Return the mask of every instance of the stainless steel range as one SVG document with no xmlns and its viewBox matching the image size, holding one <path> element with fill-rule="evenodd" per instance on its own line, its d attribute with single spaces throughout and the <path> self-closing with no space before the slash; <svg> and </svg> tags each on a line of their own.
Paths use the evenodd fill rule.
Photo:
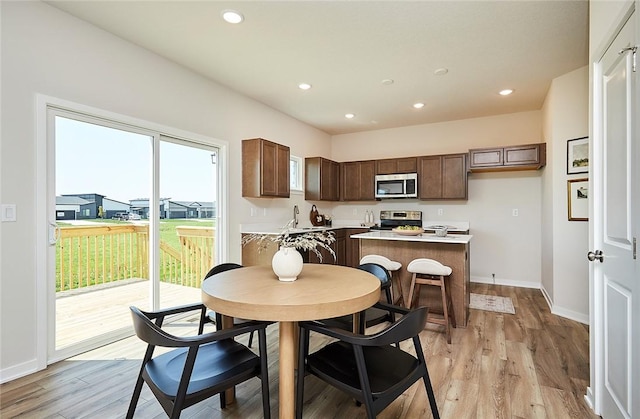
<svg viewBox="0 0 640 419">
<path fill-rule="evenodd" d="M 399 226 L 405 226 L 405 225 L 422 227 L 422 212 L 420 211 L 385 210 L 380 212 L 380 226 L 376 229 L 385 230 L 390 230 Z"/>
</svg>

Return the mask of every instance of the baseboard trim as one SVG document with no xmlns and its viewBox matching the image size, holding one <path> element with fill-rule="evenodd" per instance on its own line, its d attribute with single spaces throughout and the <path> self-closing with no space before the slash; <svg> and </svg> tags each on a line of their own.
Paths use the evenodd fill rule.
<svg viewBox="0 0 640 419">
<path fill-rule="evenodd" d="M 549 307 L 552 314 L 556 315 L 575 321 L 588 325 L 589 325 L 589 315 L 587 314 L 576 312 L 553 304 L 545 288 L 539 283 L 518 281 L 507 279 L 496 279 L 485 277 L 471 277 L 471 282 L 478 283 L 496 285 L 501 285 L 519 287 L 525 288 L 540 289 Z"/>
<path fill-rule="evenodd" d="M 23 377 L 38 371 L 38 363 L 36 359 L 26 362 L 0 370 L 0 384 L 1 384 Z"/>
<path fill-rule="evenodd" d="M 594 396 L 591 387 L 587 387 L 586 392 L 585 396 L 584 394 L 584 399 L 590 409 L 595 412 L 594 409 Z"/>
<path fill-rule="evenodd" d="M 567 318 L 584 324 L 589 326 L 589 318 L 588 314 L 579 313 L 562 307 L 558 307 L 554 305 L 551 309 L 552 314 Z"/>
<path fill-rule="evenodd" d="M 534 282 L 522 281 L 500 278 L 493 279 L 493 278 L 486 277 L 472 276 L 470 279 L 471 282 L 478 283 L 497 285 L 512 286 L 517 287 L 537 289 L 540 289 L 540 283 Z"/>
</svg>

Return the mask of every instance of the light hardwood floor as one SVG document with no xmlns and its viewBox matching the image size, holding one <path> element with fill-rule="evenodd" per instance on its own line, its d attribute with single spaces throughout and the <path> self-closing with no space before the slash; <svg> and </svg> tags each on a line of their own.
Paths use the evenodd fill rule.
<svg viewBox="0 0 640 419">
<path fill-rule="evenodd" d="M 452 344 L 448 345 L 438 326 L 428 326 L 421 335 L 441 418 L 597 418 L 586 405 L 583 398 L 589 379 L 588 326 L 552 315 L 540 291 L 513 287 L 472 284 L 472 292 L 512 297 L 516 311 L 515 316 L 471 309 L 468 328 L 452 329 Z M 144 347 L 142 343 L 133 337 L 55 364 L 45 370 L 0 386 L 0 418 L 122 418 L 126 411 Z M 312 377 L 306 377 L 304 418 L 366 418 L 364 407 L 357 407 L 353 400 Z M 260 382 L 253 379 L 237 388 L 237 402 L 221 412 L 217 396 L 183 411 L 182 418 L 261 418 Z M 379 418 L 431 418 L 423 383 L 418 382 L 380 414 Z M 270 325 L 268 331 L 269 366 L 272 415 L 277 418 L 278 404 L 278 370 L 277 325 Z M 146 385 L 135 415 L 140 418 L 161 418 L 166 416 Z M 182 321 L 172 326 L 173 333 L 188 334 L 193 330 L 193 322 Z M 313 346 L 321 346 L 325 342 L 315 339 Z"/>
</svg>

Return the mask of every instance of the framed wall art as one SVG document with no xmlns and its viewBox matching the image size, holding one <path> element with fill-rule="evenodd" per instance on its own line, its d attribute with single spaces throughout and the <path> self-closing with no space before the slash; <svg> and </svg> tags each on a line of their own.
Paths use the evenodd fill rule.
<svg viewBox="0 0 640 419">
<path fill-rule="evenodd" d="M 588 199 L 589 193 L 588 186 L 588 179 L 584 178 L 582 179 L 571 179 L 567 181 L 568 201 L 568 221 L 588 221 Z"/>
<path fill-rule="evenodd" d="M 567 141 L 567 174 L 589 173 L 589 138 L 587 137 L 572 139 Z"/>
</svg>

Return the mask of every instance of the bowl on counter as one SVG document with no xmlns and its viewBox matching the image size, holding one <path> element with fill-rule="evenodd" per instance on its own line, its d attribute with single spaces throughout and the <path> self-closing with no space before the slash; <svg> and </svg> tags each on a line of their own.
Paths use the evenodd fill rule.
<svg viewBox="0 0 640 419">
<path fill-rule="evenodd" d="M 434 229 L 434 232 L 437 237 L 446 237 L 448 232 L 448 229 L 445 227 L 441 228 L 438 228 Z"/>
<path fill-rule="evenodd" d="M 411 236 L 421 235 L 420 234 L 424 233 L 424 229 L 410 229 L 412 230 L 394 228 L 393 227 L 392 232 L 402 235 Z"/>
</svg>

